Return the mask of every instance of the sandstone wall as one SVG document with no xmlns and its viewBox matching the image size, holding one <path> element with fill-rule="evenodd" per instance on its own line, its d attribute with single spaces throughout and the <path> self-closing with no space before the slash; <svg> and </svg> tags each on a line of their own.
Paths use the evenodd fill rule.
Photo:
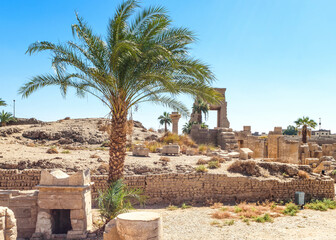
<svg viewBox="0 0 336 240">
<path fill-rule="evenodd" d="M 19 238 L 30 238 L 35 231 L 38 207 L 37 204 L 37 195 L 38 191 L 36 190 L 25 191 L 11 190 L 6 191 L 0 191 L 0 207 L 7 207 L 13 211 L 15 216 L 18 228 L 17 229 L 17 234 Z"/>
<path fill-rule="evenodd" d="M 17 238 L 17 233 L 16 222 L 15 217 L 13 211 L 5 207 L 0 207 L 0 239 L 3 240 L 16 240 Z"/>
<path fill-rule="evenodd" d="M 142 188 L 149 198 L 147 204 L 167 203 L 178 204 L 185 202 L 197 202 L 204 203 L 209 200 L 226 202 L 243 201 L 262 201 L 267 199 L 272 200 L 284 200 L 293 199 L 295 191 L 302 191 L 306 193 L 307 199 L 314 198 L 334 198 L 334 184 L 332 180 L 316 180 L 310 179 L 308 180 L 294 179 L 289 182 L 280 182 L 276 180 L 263 180 L 246 177 L 228 177 L 223 174 L 202 174 L 195 173 L 191 174 L 164 174 L 141 176 L 126 176 L 125 181 L 131 187 Z M 39 170 L 33 170 L 19 172 L 11 170 L 11 174 L 4 174 L 10 171 L 0 170 L 0 189 L 32 189 L 39 181 Z M 95 183 L 92 188 L 92 199 L 95 200 L 98 194 L 98 189 L 104 189 L 107 185 L 107 176 L 101 175 L 91 176 L 91 181 Z"/>
</svg>

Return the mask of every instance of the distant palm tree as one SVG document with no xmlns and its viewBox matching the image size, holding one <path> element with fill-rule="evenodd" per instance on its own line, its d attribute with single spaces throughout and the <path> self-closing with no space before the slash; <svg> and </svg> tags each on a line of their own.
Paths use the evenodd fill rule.
<svg viewBox="0 0 336 240">
<path fill-rule="evenodd" d="M 3 109 L 2 112 L 0 114 L 0 120 L 1 126 L 6 126 L 8 122 L 12 121 L 16 121 L 16 120 L 11 113 L 7 112 L 6 113 Z"/>
<path fill-rule="evenodd" d="M 159 118 L 158 118 L 160 121 L 160 125 L 164 125 L 165 127 L 165 132 L 167 132 L 168 131 L 167 126 L 168 125 L 170 125 L 172 121 L 169 114 L 170 113 L 164 112 L 163 115 L 159 116 Z"/>
<path fill-rule="evenodd" d="M 0 106 L 7 106 L 7 105 L 4 100 L 3 101 L 0 97 Z"/>
<path fill-rule="evenodd" d="M 310 117 L 301 117 L 303 118 L 299 118 L 298 120 L 294 122 L 297 126 L 298 127 L 302 127 L 302 141 L 303 143 L 307 143 L 307 135 L 310 135 L 310 131 L 309 131 L 308 127 L 315 128 L 317 124 L 314 120 L 310 119 L 308 118 Z"/>
<path fill-rule="evenodd" d="M 208 112 L 210 108 L 209 109 L 209 104 L 207 103 L 203 100 L 198 98 L 196 102 L 193 106 L 192 109 L 194 113 L 198 113 L 198 118 L 197 122 L 201 124 L 202 122 L 202 113 L 203 113 L 205 117 L 205 121 L 207 118 Z"/>
<path fill-rule="evenodd" d="M 195 124 L 196 124 L 196 122 L 192 122 L 188 121 L 190 122 L 185 123 L 182 128 L 182 132 L 185 134 L 190 134 L 192 126 Z"/>
<path fill-rule="evenodd" d="M 163 7 L 150 7 L 143 10 L 138 14 L 134 16 L 135 11 L 140 8 L 138 2 L 134 0 L 129 0 L 122 3 L 116 10 L 115 15 L 109 20 L 107 35 L 105 39 L 93 33 L 92 29 L 77 14 L 77 24 L 72 25 L 73 34 L 79 39 L 74 42 L 70 41 L 59 44 L 44 41 L 31 44 L 26 52 L 32 54 L 36 52 L 51 51 L 51 62 L 56 74 L 37 75 L 20 88 L 19 92 L 23 97 L 27 97 L 37 90 L 46 86 L 60 86 L 61 94 L 65 96 L 69 87 L 75 88 L 78 96 L 83 96 L 87 93 L 91 94 L 99 99 L 109 108 L 112 117 L 111 122 L 112 130 L 110 136 L 109 182 L 113 182 L 122 177 L 124 170 L 124 162 L 126 154 L 126 125 L 128 112 L 132 106 L 145 102 L 151 102 L 170 107 L 184 115 L 188 115 L 188 109 L 180 102 L 176 100 L 176 95 L 187 94 L 193 97 L 197 96 L 211 103 L 222 101 L 221 95 L 209 86 L 213 82 L 214 77 L 208 66 L 204 64 L 199 60 L 191 57 L 189 52 L 190 44 L 194 42 L 194 35 L 189 29 L 172 27 L 171 20 Z"/>
</svg>

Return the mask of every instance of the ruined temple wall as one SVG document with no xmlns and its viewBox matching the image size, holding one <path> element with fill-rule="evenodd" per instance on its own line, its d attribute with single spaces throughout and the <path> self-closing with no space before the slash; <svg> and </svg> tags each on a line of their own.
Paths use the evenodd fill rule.
<svg viewBox="0 0 336 240">
<path fill-rule="evenodd" d="M 270 158 L 277 159 L 278 157 L 278 139 L 282 137 L 283 136 L 275 135 L 268 135 L 267 141 L 268 147 L 268 158 Z"/>
<path fill-rule="evenodd" d="M 17 225 L 17 234 L 19 238 L 30 238 L 35 231 L 38 210 L 37 201 L 37 196 L 38 190 L 17 191 L 19 190 L 9 190 L 7 191 L 0 191 L 0 206 L 7 207 L 13 211 L 16 219 Z M 15 183 L 13 181 L 13 186 Z M 8 180 L 9 182 L 12 180 Z"/>
<path fill-rule="evenodd" d="M 196 127 L 198 126 L 193 126 L 193 127 L 191 130 L 190 137 L 198 144 L 211 144 L 215 146 L 217 146 L 217 140 L 218 130 L 214 129 L 203 129 Z"/>
<path fill-rule="evenodd" d="M 283 138 L 279 138 L 278 151 L 278 158 L 280 162 L 287 163 L 296 164 L 300 164 L 299 155 L 299 142 L 293 141 L 288 141 Z"/>
<path fill-rule="evenodd" d="M 191 174 L 164 174 L 140 176 L 126 176 L 125 181 L 128 186 L 143 189 L 145 194 L 149 197 L 147 204 L 179 204 L 185 202 L 196 202 L 205 203 L 209 200 L 226 202 L 243 201 L 283 200 L 293 199 L 295 191 L 302 191 L 306 193 L 307 199 L 312 198 L 334 198 L 334 185 L 333 180 L 318 180 L 310 179 L 306 180 L 296 179 L 286 182 L 282 182 L 275 180 L 263 180 L 254 178 L 242 177 L 229 177 L 223 174 L 205 174 L 193 173 Z M 26 188 L 36 183 L 36 179 L 28 179 L 24 187 L 20 178 L 27 178 L 28 171 L 24 171 L 9 175 L 3 174 L 4 170 L 0 170 L 0 189 L 19 189 Z M 94 203 L 98 193 L 98 189 L 103 189 L 107 187 L 107 176 L 103 175 L 91 176 L 91 181 L 95 183 L 92 188 L 92 199 Z M 2 184 L 5 180 L 6 184 Z"/>
</svg>

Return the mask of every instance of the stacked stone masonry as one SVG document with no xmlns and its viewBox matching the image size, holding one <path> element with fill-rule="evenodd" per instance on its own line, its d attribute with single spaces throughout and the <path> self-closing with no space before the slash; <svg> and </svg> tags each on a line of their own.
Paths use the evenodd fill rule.
<svg viewBox="0 0 336 240">
<path fill-rule="evenodd" d="M 141 176 L 126 176 L 125 180 L 128 186 L 143 189 L 145 194 L 149 197 L 147 204 L 168 203 L 177 204 L 185 202 L 194 202 L 205 203 L 209 200 L 226 202 L 245 201 L 262 201 L 267 199 L 280 200 L 284 200 L 293 199 L 295 191 L 302 191 L 306 193 L 307 198 L 334 198 L 334 186 L 333 180 L 319 180 L 309 179 L 307 180 L 295 179 L 285 182 L 280 182 L 276 180 L 262 180 L 254 178 L 244 177 L 229 177 L 223 174 L 202 174 L 194 173 L 192 174 L 164 174 Z M 40 170 L 27 170 L 22 172 L 15 170 L 0 170 L 0 189 L 5 190 L 26 190 L 33 189 L 39 184 L 40 174 Z M 107 176 L 103 175 L 91 176 L 91 180 L 94 184 L 92 187 L 92 203 L 97 198 L 99 189 L 105 189 L 107 186 Z"/>
</svg>

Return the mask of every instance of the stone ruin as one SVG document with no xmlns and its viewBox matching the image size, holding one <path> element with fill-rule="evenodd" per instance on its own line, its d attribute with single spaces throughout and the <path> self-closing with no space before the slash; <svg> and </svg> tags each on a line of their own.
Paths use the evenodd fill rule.
<svg viewBox="0 0 336 240">
<path fill-rule="evenodd" d="M 13 211 L 6 207 L 0 207 L 0 240 L 15 240 L 17 239 L 17 235 L 16 220 Z"/>
<path fill-rule="evenodd" d="M 29 238 L 34 240 L 41 239 L 50 239 L 54 238 L 71 239 L 86 239 L 88 233 L 92 227 L 91 200 L 91 193 L 90 170 L 80 171 L 70 176 L 62 171 L 58 170 L 50 172 L 42 169 L 40 183 L 36 188 L 39 190 L 30 190 L 26 191 L 10 190 L 0 191 L 0 205 L 10 208 L 14 212 L 17 223 L 18 238 Z M 1 238 L 1 229 L 0 227 L 0 240 Z M 1 218 L 1 210 L 0 212 L 0 220 Z"/>
<path fill-rule="evenodd" d="M 137 144 L 133 147 L 132 154 L 135 156 L 148 157 L 149 155 L 149 150 L 148 148 L 144 148 L 146 147 L 142 144 Z"/>
<path fill-rule="evenodd" d="M 234 133 L 230 127 L 230 124 L 227 117 L 227 104 L 225 96 L 226 88 L 215 88 L 215 90 L 222 94 L 223 100 L 219 104 L 215 105 L 210 105 L 210 110 L 214 110 L 217 111 L 217 127 L 213 129 L 202 129 L 200 124 L 193 124 L 190 134 L 191 138 L 198 144 L 211 144 L 215 146 L 220 146 L 224 150 L 238 150 L 238 146 L 237 141 Z M 198 122 L 200 118 L 199 113 L 193 112 L 190 119 L 191 122 Z"/>
</svg>

